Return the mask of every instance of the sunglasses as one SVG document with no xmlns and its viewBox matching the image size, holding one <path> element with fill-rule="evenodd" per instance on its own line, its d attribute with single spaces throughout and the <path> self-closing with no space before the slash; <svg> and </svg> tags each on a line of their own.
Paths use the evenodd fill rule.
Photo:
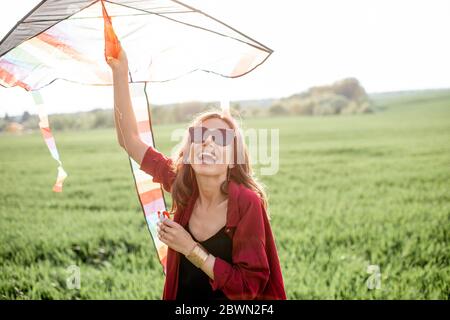
<svg viewBox="0 0 450 320">
<path fill-rule="evenodd" d="M 234 137 L 234 129 L 216 128 L 212 129 L 204 127 L 189 127 L 190 141 L 198 144 L 203 143 L 211 136 L 214 143 L 220 146 L 226 146 L 230 144 Z"/>
</svg>

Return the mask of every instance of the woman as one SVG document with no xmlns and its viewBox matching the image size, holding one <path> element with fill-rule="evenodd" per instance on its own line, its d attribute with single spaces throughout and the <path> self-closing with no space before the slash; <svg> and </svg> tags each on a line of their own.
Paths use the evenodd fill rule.
<svg viewBox="0 0 450 320">
<path fill-rule="evenodd" d="M 230 116 L 212 112 L 205 113 L 194 119 L 184 139 L 178 159 L 173 160 L 165 156 L 152 147 L 147 146 L 139 137 L 134 114 L 132 109 L 128 83 L 128 64 L 125 52 L 121 50 L 118 59 L 108 58 L 108 62 L 113 72 L 116 129 L 119 143 L 134 160 L 140 164 L 140 169 L 152 176 L 154 182 L 161 183 L 166 191 L 171 192 L 173 201 L 174 220 L 167 219 L 158 224 L 158 238 L 168 245 L 167 270 L 163 298 L 168 300 L 181 299 L 286 299 L 283 280 L 275 243 L 266 211 L 267 204 L 263 190 L 252 176 L 246 147 L 235 121 Z"/>
</svg>

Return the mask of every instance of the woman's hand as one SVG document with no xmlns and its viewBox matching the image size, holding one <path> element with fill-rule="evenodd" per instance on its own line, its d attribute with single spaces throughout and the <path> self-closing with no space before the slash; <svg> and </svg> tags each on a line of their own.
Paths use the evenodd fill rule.
<svg viewBox="0 0 450 320">
<path fill-rule="evenodd" d="M 123 73 L 127 74 L 128 72 L 128 61 L 126 53 L 120 45 L 120 51 L 117 59 L 111 57 L 107 57 L 107 63 L 115 74 L 119 73 Z"/>
<path fill-rule="evenodd" d="M 157 223 L 158 229 L 158 238 L 172 249 L 185 255 L 189 254 L 196 244 L 191 235 L 179 224 L 169 219 L 164 219 L 163 223 L 159 222 Z"/>
</svg>

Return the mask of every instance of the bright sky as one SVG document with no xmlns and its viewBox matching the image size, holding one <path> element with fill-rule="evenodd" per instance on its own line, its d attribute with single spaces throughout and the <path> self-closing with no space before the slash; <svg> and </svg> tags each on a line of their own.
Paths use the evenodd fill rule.
<svg viewBox="0 0 450 320">
<path fill-rule="evenodd" d="M 221 20 L 271 48 L 275 51 L 265 63 L 247 75 L 236 79 L 223 79 L 216 76 L 201 73 L 168 83 L 154 85 L 150 91 L 151 103 L 168 103 L 190 100 L 219 101 L 225 94 L 232 100 L 270 98 L 278 98 L 306 90 L 311 86 L 331 83 L 339 79 L 351 76 L 359 79 L 368 92 L 390 91 L 450 87 L 450 0 L 365 0 L 311 0 L 307 1 L 293 0 L 184 0 L 189 4 Z M 79 86 L 60 81 L 42 91 L 44 98 L 49 103 L 49 112 L 68 112 L 112 107 L 112 88 Z M 21 89 L 0 89 L 0 114 L 20 114 L 25 110 L 35 114 L 30 94 Z M 18 6 L 16 1 L 0 10 L 0 39 L 40 0 L 21 0 Z"/>
</svg>

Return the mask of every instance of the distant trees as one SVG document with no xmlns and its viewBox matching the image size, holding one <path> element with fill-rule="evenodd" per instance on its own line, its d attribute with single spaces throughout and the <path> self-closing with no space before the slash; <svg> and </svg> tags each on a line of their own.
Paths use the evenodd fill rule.
<svg viewBox="0 0 450 320">
<path fill-rule="evenodd" d="M 213 105 L 215 104 L 196 101 L 191 101 L 189 102 L 181 103 L 170 105 L 155 106 L 151 106 L 152 123 L 156 124 L 167 123 L 172 123 L 187 122 L 191 121 L 194 115 L 207 110 L 217 105 Z"/>
<path fill-rule="evenodd" d="M 0 119 L 0 132 L 2 131 L 16 133 L 24 131 L 29 123 L 32 117 L 28 111 L 26 111 L 20 116 L 9 116 L 7 112 L 3 118 L 4 119 Z"/>
<path fill-rule="evenodd" d="M 278 103 L 273 105 L 269 108 L 269 114 L 272 115 L 276 116 L 279 115 L 285 115 L 289 113 L 287 109 L 282 105 Z"/>
<path fill-rule="evenodd" d="M 49 115 L 49 119 L 52 129 L 57 130 L 82 130 L 102 128 L 111 128 L 114 126 L 113 111 L 109 110 L 96 109 L 89 112 L 82 112 L 74 114 L 53 114 Z"/>
<path fill-rule="evenodd" d="M 6 118 L 2 118 L 1 120 L 0 118 L 0 131 L 4 131 L 5 128 L 8 122 L 4 119 Z"/>
<path fill-rule="evenodd" d="M 362 113 L 367 113 L 372 112 L 370 100 L 365 90 L 360 84 L 358 80 L 354 78 L 347 78 L 336 82 L 331 85 L 317 86 L 311 88 L 305 92 L 281 99 L 273 104 L 270 110 L 272 115 L 285 114 L 284 109 L 290 114 L 299 115 L 328 115 L 339 114 Z"/>
<path fill-rule="evenodd" d="M 257 100 L 250 100 L 231 103 L 231 113 L 243 117 L 257 117 L 290 115 L 309 116 L 316 116 L 342 114 L 365 113 L 373 112 L 370 100 L 366 92 L 357 79 L 353 78 L 346 78 L 329 85 L 311 87 L 306 91 L 276 100 L 271 99 Z M 50 125 L 53 130 L 83 130 L 101 128 L 114 128 L 113 110 L 96 109 L 91 111 L 68 114 L 49 114 Z M 216 109 L 220 107 L 218 102 L 209 102 L 192 101 L 188 102 L 166 105 L 151 105 L 152 124 L 175 123 L 189 123 L 196 114 L 212 108 Z M 10 116 L 6 113 L 3 119 L 0 119 L 0 131 L 13 130 L 33 130 L 38 129 L 39 117 L 26 111 L 20 116 Z"/>
<path fill-rule="evenodd" d="M 29 112 L 28 111 L 24 111 L 23 116 L 22 114 L 21 121 L 22 123 L 27 121 L 31 116 Z"/>
<path fill-rule="evenodd" d="M 83 112 L 67 114 L 50 114 L 49 119 L 52 130 L 77 130 L 113 127 L 114 125 L 112 110 L 105 110 L 98 109 L 87 112 Z M 4 118 L 0 120 L 0 131 L 7 131 L 6 128 L 12 128 L 17 131 L 17 128 L 22 128 L 21 131 L 32 130 L 37 130 L 39 127 L 39 119 L 38 115 L 33 115 L 26 111 L 20 116 L 9 116 L 7 113 Z"/>
</svg>

